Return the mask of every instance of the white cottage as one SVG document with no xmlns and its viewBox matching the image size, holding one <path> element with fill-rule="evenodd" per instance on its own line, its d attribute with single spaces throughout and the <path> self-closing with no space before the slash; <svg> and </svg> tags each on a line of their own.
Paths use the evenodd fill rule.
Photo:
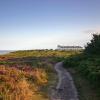
<svg viewBox="0 0 100 100">
<path fill-rule="evenodd" d="M 84 49 L 80 46 L 64 46 L 58 45 L 57 48 L 57 50 L 81 50 Z"/>
</svg>

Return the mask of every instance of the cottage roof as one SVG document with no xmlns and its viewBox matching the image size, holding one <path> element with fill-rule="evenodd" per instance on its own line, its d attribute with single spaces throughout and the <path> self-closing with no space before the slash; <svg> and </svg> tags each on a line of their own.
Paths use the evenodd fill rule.
<svg viewBox="0 0 100 100">
<path fill-rule="evenodd" d="M 58 47 L 63 48 L 83 48 L 80 46 L 64 46 L 58 45 Z"/>
</svg>

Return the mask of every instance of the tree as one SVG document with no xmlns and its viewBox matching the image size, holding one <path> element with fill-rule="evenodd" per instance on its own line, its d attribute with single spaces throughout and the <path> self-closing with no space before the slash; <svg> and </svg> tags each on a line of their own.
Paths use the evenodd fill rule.
<svg viewBox="0 0 100 100">
<path fill-rule="evenodd" d="M 89 42 L 91 43 L 87 43 L 87 47 L 86 45 L 84 52 L 88 54 L 91 54 L 96 55 L 94 54 L 99 55 L 100 55 L 100 34 L 93 34 L 93 37 L 91 41 Z"/>
</svg>

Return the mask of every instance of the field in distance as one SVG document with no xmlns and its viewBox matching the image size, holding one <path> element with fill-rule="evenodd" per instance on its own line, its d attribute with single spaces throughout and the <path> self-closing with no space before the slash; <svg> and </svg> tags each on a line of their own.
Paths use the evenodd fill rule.
<svg viewBox="0 0 100 100">
<path fill-rule="evenodd" d="M 50 86 L 56 85 L 55 84 L 56 80 L 57 82 L 57 77 L 55 72 L 53 68 L 54 64 L 59 61 L 62 61 L 63 59 L 72 55 L 78 54 L 81 52 L 79 51 L 66 51 L 48 50 L 23 50 L 25 51 L 20 51 L 12 52 L 8 54 L 2 55 L 0 55 L 0 92 L 0 99 L 4 99 L 7 98 L 7 100 L 15 100 L 13 99 L 20 100 L 34 100 L 32 99 L 39 100 L 48 100 L 49 98 L 48 94 L 49 92 Z"/>
</svg>

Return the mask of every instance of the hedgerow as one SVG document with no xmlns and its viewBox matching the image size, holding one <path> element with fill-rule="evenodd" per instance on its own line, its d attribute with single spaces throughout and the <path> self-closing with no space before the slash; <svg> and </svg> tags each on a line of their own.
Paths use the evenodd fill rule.
<svg viewBox="0 0 100 100">
<path fill-rule="evenodd" d="M 100 88 L 100 35 L 95 34 L 94 33 L 93 38 L 90 43 L 87 43 L 87 47 L 86 45 L 85 49 L 82 54 L 75 55 L 71 57 L 68 57 L 64 62 L 64 66 L 65 68 L 70 67 L 74 67 L 83 75 L 93 84 L 96 86 L 99 86 Z"/>
</svg>

